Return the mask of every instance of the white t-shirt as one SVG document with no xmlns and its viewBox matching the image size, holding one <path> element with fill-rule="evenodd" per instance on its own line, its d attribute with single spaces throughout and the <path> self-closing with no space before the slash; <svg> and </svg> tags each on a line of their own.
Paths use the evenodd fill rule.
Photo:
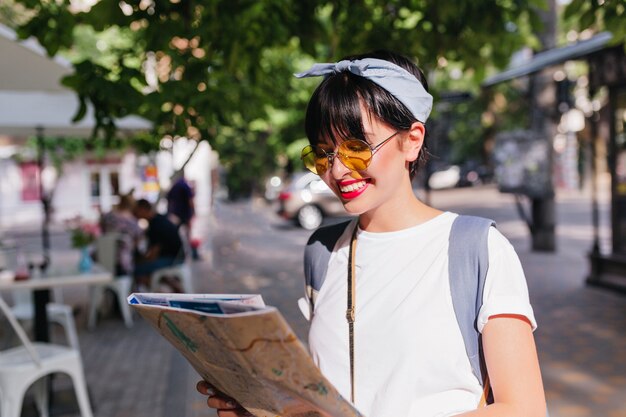
<svg viewBox="0 0 626 417">
<path fill-rule="evenodd" d="M 360 230 L 358 234 L 356 258 L 355 385 L 356 408 L 366 417 L 445 417 L 476 409 L 482 393 L 481 386 L 472 371 L 453 309 L 448 276 L 448 237 L 456 213 L 445 212 L 432 220 L 411 228 L 395 232 L 373 233 Z M 350 383 L 348 329 L 346 320 L 348 251 L 354 221 L 338 241 L 330 258 L 327 276 L 317 297 L 309 336 L 310 352 L 321 371 L 346 399 L 350 399 Z M 489 268 L 486 279 L 483 306 L 479 315 L 480 332 L 490 316 L 503 313 L 524 315 L 536 327 L 523 270 L 511 243 L 492 227 L 488 237 L 489 255 Z"/>
</svg>

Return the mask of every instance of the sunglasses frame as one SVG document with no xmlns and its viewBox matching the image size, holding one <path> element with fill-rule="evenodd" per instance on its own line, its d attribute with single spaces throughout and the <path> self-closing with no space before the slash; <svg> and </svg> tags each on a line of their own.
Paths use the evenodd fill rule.
<svg viewBox="0 0 626 417">
<path fill-rule="evenodd" d="M 340 161 L 345 165 L 346 164 L 342 159 L 342 155 L 346 158 L 351 158 L 340 151 L 334 152 L 326 152 L 325 150 L 313 145 L 308 145 L 303 148 L 300 159 L 304 162 L 304 158 L 312 152 L 316 152 L 316 148 L 322 151 L 328 160 L 328 165 L 325 171 L 319 174 L 316 169 L 315 172 L 304 164 L 309 171 L 321 176 L 331 169 L 333 165 L 335 157 L 339 157 Z M 369 148 L 371 155 L 364 169 L 365 169 L 370 165 L 372 156 L 384 145 L 402 131 L 398 130 L 391 135 L 376 145 L 373 146 L 364 140 L 360 139 L 349 139 L 345 140 L 338 145 L 338 149 L 345 143 L 354 141 L 364 143 Z M 305 152 L 308 148 L 309 152 Z"/>
</svg>

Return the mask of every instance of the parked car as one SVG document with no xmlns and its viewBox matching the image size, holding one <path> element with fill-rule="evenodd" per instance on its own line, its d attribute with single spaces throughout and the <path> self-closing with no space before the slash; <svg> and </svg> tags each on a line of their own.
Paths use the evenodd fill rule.
<svg viewBox="0 0 626 417">
<path fill-rule="evenodd" d="M 458 187 L 465 187 L 491 183 L 493 179 L 493 173 L 487 166 L 471 160 L 458 165 L 450 165 L 443 163 L 433 164 L 432 171 L 429 177 L 428 182 L 430 189 L 437 190 Z"/>
<path fill-rule="evenodd" d="M 346 215 L 343 205 L 339 199 L 325 183 L 315 174 L 308 172 L 299 172 L 293 174 L 288 180 L 286 186 L 278 196 L 279 206 L 278 214 L 286 219 L 295 221 L 300 226 L 307 230 L 311 230 L 320 226 L 325 217 Z"/>
<path fill-rule="evenodd" d="M 457 186 L 461 187 L 474 186 L 492 183 L 493 181 L 493 172 L 491 168 L 486 165 L 470 160 L 461 165 L 461 174 Z"/>
<path fill-rule="evenodd" d="M 461 173 L 461 168 L 457 165 L 451 165 L 447 166 L 441 166 L 436 168 L 430 175 L 428 179 L 428 184 L 431 190 L 436 190 L 456 187 L 459 182 Z"/>
</svg>

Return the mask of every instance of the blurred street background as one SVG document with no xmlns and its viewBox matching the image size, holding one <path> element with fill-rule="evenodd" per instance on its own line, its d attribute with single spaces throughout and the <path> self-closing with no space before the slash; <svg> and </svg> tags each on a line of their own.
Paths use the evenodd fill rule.
<svg viewBox="0 0 626 417">
<path fill-rule="evenodd" d="M 116 276 L 117 293 L 125 297 L 132 287 L 144 289 L 152 284 L 133 276 L 133 261 L 150 260 L 155 217 L 168 236 L 159 243 L 177 242 L 170 260 L 181 284 L 191 284 L 195 293 L 261 293 L 268 304 L 277 306 L 305 344 L 308 327 L 295 302 L 303 293 L 302 252 L 311 230 L 344 217 L 343 207 L 318 177 L 303 171 L 299 153 L 308 142 L 303 129 L 305 106 L 319 79 L 296 80 L 292 75 L 317 62 L 334 62 L 345 56 L 384 48 L 411 57 L 423 70 L 436 103 L 426 126 L 429 158 L 414 181 L 416 195 L 437 208 L 492 218 L 517 249 L 525 269 L 539 327 L 536 334 L 551 417 L 626 417 L 626 23 L 626 0 L 572 0 L 460 1 L 397 0 L 357 2 L 324 0 L 209 1 L 171 0 L 0 0 L 0 295 L 18 312 L 31 340 L 63 344 L 80 353 L 95 417 L 196 417 L 213 415 L 195 389 L 196 376 L 178 352 L 136 315 L 129 329 L 111 290 L 100 300 L 90 294 L 89 273 Z M 49 338 L 40 295 L 52 290 L 39 290 L 36 304 L 14 292 L 21 280 L 51 289 L 80 270 L 76 285 L 63 287 L 57 300 L 75 321 L 79 346 L 70 344 L 62 327 L 53 324 Z M 79 415 L 68 377 L 54 375 L 50 415 L 72 417 Z M 0 353 L 21 343 L 2 317 L 0 321 Z M 22 416 L 36 416 L 32 389 L 26 393 Z M 89 327 L 88 312 L 93 305 L 100 310 L 95 326 Z M 125 236 L 107 241 L 111 230 Z M 65 275 L 52 280 L 54 270 L 64 270 Z M 136 209 L 138 200 L 145 202 L 141 216 Z M 0 387 L 0 404 L 9 404 Z"/>
<path fill-rule="evenodd" d="M 529 283 L 531 298 L 539 324 L 536 336 L 551 417 L 594 416 L 620 417 L 626 414 L 626 359 L 623 354 L 626 349 L 626 298 L 618 293 L 584 285 L 589 270 L 587 256 L 591 243 L 590 201 L 588 192 L 566 192 L 557 196 L 559 227 L 557 231 L 558 251 L 549 255 L 530 251 L 528 233 L 516 214 L 511 196 L 501 194 L 492 186 L 434 191 L 431 197 L 435 206 L 460 213 L 486 216 L 496 220 L 499 228 L 513 243 L 521 258 Z M 122 417 L 196 417 L 214 415 L 205 405 L 204 398 L 195 391 L 196 375 L 179 353 L 175 350 L 143 320 L 136 315 L 133 329 L 127 329 L 114 309 L 90 332 L 85 329 L 86 290 L 65 290 L 64 301 L 79 307 L 77 322 L 88 384 L 97 416 Z M 202 260 L 194 262 L 194 285 L 198 292 L 227 293 L 261 293 L 267 303 L 279 308 L 300 338 L 306 342 L 308 325 L 297 308 L 296 300 L 303 294 L 302 249 L 310 233 L 279 218 L 275 212 L 276 207 L 258 199 L 233 202 L 219 201 L 213 217 L 205 220 L 207 243 L 201 250 Z M 68 381 L 61 376 L 53 381 L 60 393 L 61 410 L 74 404 Z M 73 254 L 66 233 L 55 234 L 55 257 L 69 259 Z M 57 328 L 52 337 L 63 343 L 63 330 Z M 26 402 L 25 415 L 34 415 L 34 404 Z M 26 242 L 33 236 L 18 232 L 15 236 Z M 606 198 L 601 205 L 606 210 Z M 78 415 L 70 411 L 67 416 Z"/>
</svg>

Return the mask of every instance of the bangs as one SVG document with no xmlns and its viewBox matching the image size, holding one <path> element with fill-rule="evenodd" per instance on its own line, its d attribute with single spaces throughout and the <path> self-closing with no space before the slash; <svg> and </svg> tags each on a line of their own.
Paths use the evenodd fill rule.
<svg viewBox="0 0 626 417">
<path fill-rule="evenodd" d="M 322 142 L 331 142 L 336 144 L 341 139 L 350 138 L 365 139 L 363 128 L 361 109 L 360 104 L 362 100 L 357 85 L 362 78 L 346 73 L 341 73 L 327 78 L 320 84 L 312 96 L 307 108 L 305 124 L 305 130 L 310 143 L 316 145 Z"/>
<path fill-rule="evenodd" d="M 363 117 L 375 116 L 396 129 L 401 130 L 408 129 L 416 119 L 404 105 L 400 103 L 387 91 L 372 81 L 348 72 L 342 72 L 328 77 L 320 84 L 313 94 L 307 108 L 305 123 L 305 131 L 311 146 L 326 142 L 337 144 L 341 139 L 352 138 L 366 140 L 363 125 Z M 361 114 L 361 102 L 370 114 Z"/>
</svg>

